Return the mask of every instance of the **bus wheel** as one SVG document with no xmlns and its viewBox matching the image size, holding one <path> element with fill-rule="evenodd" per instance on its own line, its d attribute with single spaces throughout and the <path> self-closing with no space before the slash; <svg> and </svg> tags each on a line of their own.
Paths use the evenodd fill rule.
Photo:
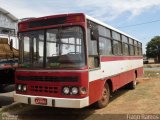
<svg viewBox="0 0 160 120">
<path fill-rule="evenodd" d="M 136 75 L 134 75 L 134 77 L 133 81 L 132 81 L 128 84 L 128 88 L 131 89 L 135 89 L 137 84 L 136 77 Z"/>
<path fill-rule="evenodd" d="M 95 104 L 96 108 L 103 108 L 108 105 L 110 96 L 110 90 L 108 84 L 105 84 L 103 90 L 102 89 L 102 94 L 101 99 L 96 102 Z"/>
<path fill-rule="evenodd" d="M 1 93 L 4 89 L 4 86 L 2 85 L 0 85 L 0 91 Z"/>
</svg>

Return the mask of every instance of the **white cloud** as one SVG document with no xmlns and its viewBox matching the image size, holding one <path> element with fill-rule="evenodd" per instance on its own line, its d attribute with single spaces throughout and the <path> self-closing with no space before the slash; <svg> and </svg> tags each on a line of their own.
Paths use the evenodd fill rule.
<svg viewBox="0 0 160 120">
<path fill-rule="evenodd" d="M 79 0 L 80 6 L 83 7 L 88 7 L 97 8 L 92 10 L 91 15 L 93 15 L 97 17 L 103 17 L 105 14 L 108 19 L 112 19 L 116 18 L 126 12 L 130 13 L 130 16 L 133 17 L 139 15 L 147 10 L 149 10 L 155 7 L 160 7 L 160 0 L 93 0 L 87 0 L 87 2 L 85 1 Z"/>
<path fill-rule="evenodd" d="M 160 6 L 160 0 L 66 0 L 59 0 L 61 1 L 56 0 L 52 1 L 53 0 L 44 0 L 46 1 L 34 0 L 31 1 L 27 0 L 0 0 L 0 7 L 2 7 L 12 13 L 19 18 L 30 17 L 34 17 L 47 15 L 60 13 L 75 12 L 84 12 L 92 16 L 103 20 L 110 19 L 110 20 L 114 19 L 118 17 L 124 13 L 129 13 L 129 17 L 134 17 L 146 11 Z"/>
</svg>

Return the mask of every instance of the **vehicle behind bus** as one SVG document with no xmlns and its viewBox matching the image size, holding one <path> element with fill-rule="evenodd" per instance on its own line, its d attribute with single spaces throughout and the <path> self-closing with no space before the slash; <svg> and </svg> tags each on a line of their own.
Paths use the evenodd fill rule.
<svg viewBox="0 0 160 120">
<path fill-rule="evenodd" d="M 10 84 L 14 84 L 15 82 L 15 69 L 18 65 L 18 54 L 19 54 L 17 49 L 13 48 L 13 43 L 12 43 L 13 41 L 6 36 L 2 35 L 4 36 L 0 36 L 0 89 L 3 89 L 3 86 Z"/>
</svg>

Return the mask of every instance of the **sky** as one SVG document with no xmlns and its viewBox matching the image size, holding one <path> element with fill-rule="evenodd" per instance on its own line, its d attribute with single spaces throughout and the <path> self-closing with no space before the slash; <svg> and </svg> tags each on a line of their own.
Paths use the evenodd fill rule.
<svg viewBox="0 0 160 120">
<path fill-rule="evenodd" d="M 33 17 L 37 17 L 51 15 L 63 13 L 70 13 L 81 12 L 93 17 L 110 25 L 132 36 L 142 42 L 143 46 L 143 51 L 145 54 L 145 49 L 147 42 L 148 42 L 155 36 L 160 35 L 160 0 L 0 0 L 0 7 L 6 10 L 12 14 L 16 17 L 20 19 L 22 18 Z"/>
</svg>

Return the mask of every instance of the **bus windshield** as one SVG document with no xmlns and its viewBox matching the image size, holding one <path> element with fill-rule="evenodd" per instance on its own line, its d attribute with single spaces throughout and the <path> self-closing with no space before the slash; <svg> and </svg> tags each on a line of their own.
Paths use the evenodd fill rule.
<svg viewBox="0 0 160 120">
<path fill-rule="evenodd" d="M 83 31 L 81 27 L 77 26 L 72 26 L 74 27 L 57 28 L 45 30 L 26 32 L 20 33 L 20 39 L 21 59 L 21 67 L 32 68 L 80 68 L 85 66 L 85 53 L 84 46 Z"/>
</svg>

